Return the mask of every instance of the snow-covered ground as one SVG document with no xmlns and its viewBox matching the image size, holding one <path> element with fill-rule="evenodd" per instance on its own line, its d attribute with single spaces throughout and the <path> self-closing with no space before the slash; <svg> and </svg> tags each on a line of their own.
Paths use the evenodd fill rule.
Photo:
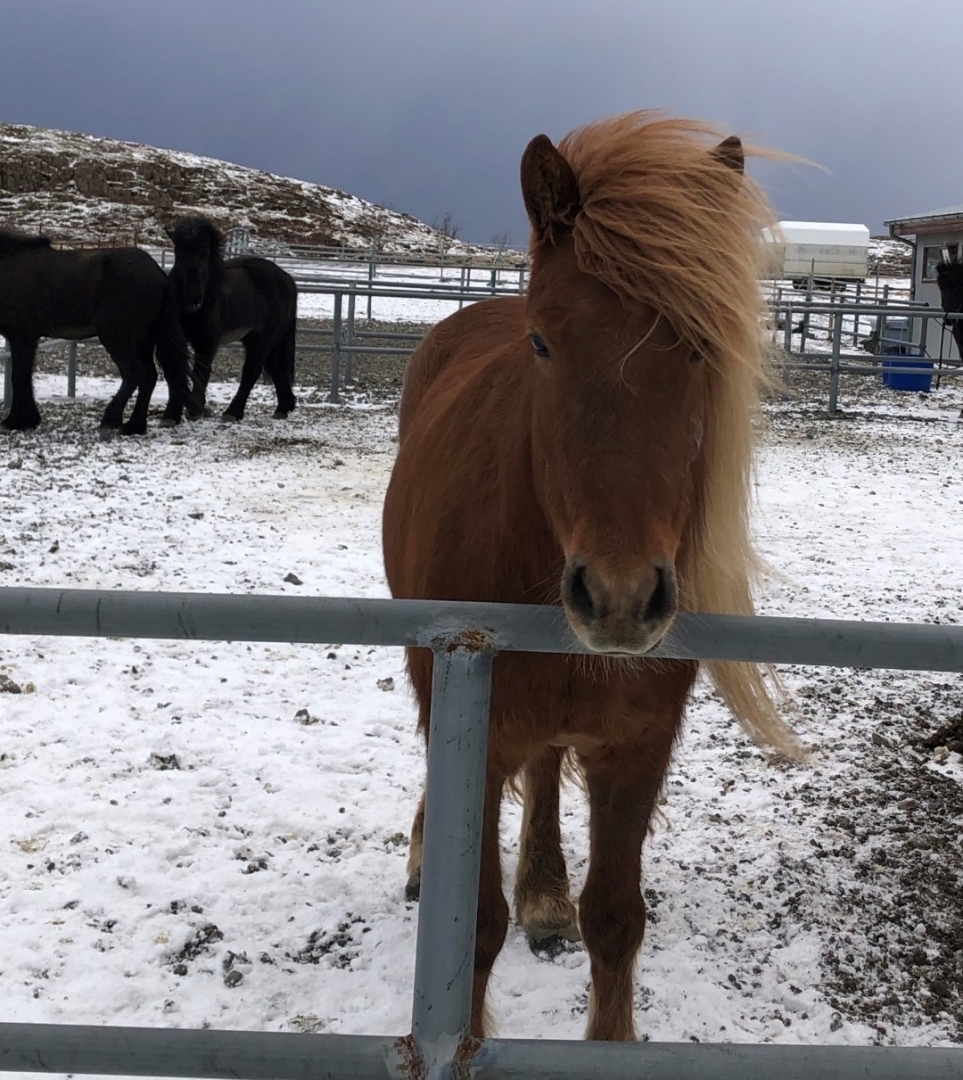
<svg viewBox="0 0 963 1080">
<path fill-rule="evenodd" d="M 403 901 L 406 835 L 422 778 L 422 757 L 399 649 L 0 637 L 0 675 L 24 692 L 0 694 L 0 1020 L 397 1034 L 408 1030 L 417 906 Z M 926 748 L 922 739 L 963 715 L 963 689 L 957 676 L 800 668 L 786 672 L 800 714 L 796 725 L 817 751 L 811 767 L 772 765 L 742 737 L 708 687 L 699 687 L 644 860 L 650 920 L 638 967 L 636 1023 L 651 1040 L 936 1044 L 963 1040 L 963 856 L 957 834 L 963 814 L 963 765 L 957 751 Z M 6 437 L 0 452 L 0 585 L 386 596 L 380 553 L 380 507 L 394 452 L 394 408 L 329 407 L 309 388 L 289 422 L 270 421 L 273 390 L 258 384 L 241 425 L 207 422 L 102 442 L 94 428 L 113 381 L 81 377 L 76 403 L 62 398 L 63 377 L 41 376 L 37 388 L 45 423 L 37 432 Z M 963 435 L 955 422 L 960 391 L 952 386 L 926 400 L 865 389 L 857 412 L 831 420 L 803 398 L 772 406 L 759 466 L 759 545 L 779 573 L 766 583 L 758 605 L 764 613 L 900 620 L 959 621 L 963 584 Z M 490 1001 L 502 1036 L 579 1038 L 584 1030 L 588 963 L 580 947 L 537 959 L 513 926 L 494 973 Z M 564 841 L 575 893 L 583 879 L 587 847 L 584 801 L 574 790 L 564 799 Z M 509 802 L 502 818 L 507 882 L 514 871 L 519 811 Z M 214 401 L 228 402 L 234 386 L 213 384 Z"/>
</svg>

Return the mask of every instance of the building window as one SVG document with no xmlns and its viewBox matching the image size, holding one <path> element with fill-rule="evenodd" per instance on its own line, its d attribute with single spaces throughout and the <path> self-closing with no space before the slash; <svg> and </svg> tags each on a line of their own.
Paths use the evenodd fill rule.
<svg viewBox="0 0 963 1080">
<path fill-rule="evenodd" d="M 946 243 L 923 247 L 923 255 L 921 281 L 926 282 L 937 282 L 936 268 L 943 259 L 943 248 L 947 250 L 951 259 L 958 259 L 960 255 L 960 244 L 956 242 L 946 242 Z"/>
</svg>

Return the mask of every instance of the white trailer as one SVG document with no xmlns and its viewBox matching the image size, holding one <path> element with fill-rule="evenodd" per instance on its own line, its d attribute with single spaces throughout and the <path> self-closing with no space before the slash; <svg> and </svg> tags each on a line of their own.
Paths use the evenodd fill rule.
<svg viewBox="0 0 963 1080">
<path fill-rule="evenodd" d="M 870 233 L 866 226 L 860 224 L 781 221 L 775 235 L 764 229 L 763 240 L 768 249 L 767 256 L 770 277 L 782 280 L 790 280 L 798 288 L 806 287 L 811 276 L 815 287 L 827 289 L 834 281 L 842 285 L 847 282 L 863 281 L 867 277 Z"/>
</svg>

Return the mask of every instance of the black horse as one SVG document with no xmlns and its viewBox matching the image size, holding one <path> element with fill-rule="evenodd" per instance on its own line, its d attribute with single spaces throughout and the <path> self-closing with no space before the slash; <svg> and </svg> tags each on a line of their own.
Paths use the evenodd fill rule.
<svg viewBox="0 0 963 1080">
<path fill-rule="evenodd" d="M 938 286 L 940 291 L 942 309 L 948 313 L 963 313 L 963 263 L 957 260 L 952 261 L 939 263 L 936 268 Z M 963 358 L 963 320 L 945 320 L 945 324 L 950 326 L 961 358 Z"/>
<path fill-rule="evenodd" d="M 963 263 L 955 259 L 939 263 L 936 268 L 937 282 L 940 292 L 942 309 L 947 313 L 963 313 Z M 944 319 L 944 325 L 949 326 L 957 346 L 959 355 L 963 360 L 963 319 L 949 320 Z M 963 421 L 963 409 L 959 418 Z"/>
<path fill-rule="evenodd" d="M 205 217 L 192 217 L 179 220 L 168 234 L 174 244 L 175 259 L 171 274 L 172 285 L 179 302 L 181 326 L 194 351 L 193 387 L 196 404 L 202 409 L 214 357 L 221 343 L 243 340 L 245 355 L 238 391 L 222 416 L 241 421 L 249 394 L 263 370 L 274 382 L 277 398 L 276 418 L 285 418 L 296 406 L 293 390 L 297 302 L 297 287 L 293 278 L 273 262 L 250 255 L 224 261 L 222 254 L 223 239 L 214 225 Z"/>
<path fill-rule="evenodd" d="M 39 339 L 45 337 L 79 340 L 96 335 L 119 369 L 122 385 L 104 412 L 100 428 L 131 434 L 145 433 L 148 408 L 157 379 L 154 358 L 155 349 L 170 390 L 165 423 L 175 423 L 190 398 L 186 342 L 180 328 L 176 299 L 168 287 L 166 274 L 149 254 L 134 247 L 91 251 L 53 250 L 49 239 L 0 229 L 0 334 L 7 340 L 11 354 L 13 395 L 10 412 L 0 426 L 8 431 L 35 428 L 41 422 L 33 391 L 33 363 Z M 135 390 L 139 393 L 129 420 L 123 423 L 124 409 Z"/>
</svg>

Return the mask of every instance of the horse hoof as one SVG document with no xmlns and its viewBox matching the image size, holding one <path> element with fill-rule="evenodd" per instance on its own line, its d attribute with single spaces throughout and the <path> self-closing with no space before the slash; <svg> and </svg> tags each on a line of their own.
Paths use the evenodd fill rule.
<svg viewBox="0 0 963 1080">
<path fill-rule="evenodd" d="M 242 418 L 229 412 L 225 411 L 220 418 L 222 423 L 231 423 L 229 422 L 239 423 Z"/>
<path fill-rule="evenodd" d="M 531 952 L 541 958 L 552 960 L 564 953 L 575 952 L 579 938 L 574 939 L 560 934 L 550 934 L 537 940 L 530 937 L 528 939 Z"/>
<path fill-rule="evenodd" d="M 119 433 L 119 428 L 111 426 L 107 426 L 101 425 L 98 429 L 98 436 L 101 441 L 108 441 L 114 438 Z"/>
<path fill-rule="evenodd" d="M 282 419 L 286 419 L 289 415 L 288 411 L 284 411 L 280 409 L 276 409 L 273 414 L 273 419 L 279 420 Z"/>
<path fill-rule="evenodd" d="M 39 427 L 40 423 L 39 418 L 33 421 L 19 422 L 21 421 L 11 420 L 9 417 L 0 424 L 0 430 L 8 433 L 31 430 Z"/>
<path fill-rule="evenodd" d="M 525 932 L 533 951 L 539 952 L 556 948 L 551 943 L 552 939 L 573 943 L 581 940 L 576 911 L 574 904 L 566 898 L 556 898 L 542 897 L 520 906 L 516 913 L 517 920 Z"/>
<path fill-rule="evenodd" d="M 411 902 L 417 902 L 420 898 L 420 874 L 410 876 L 405 888 L 405 900 Z"/>
<path fill-rule="evenodd" d="M 529 925 L 524 927 L 527 936 L 533 951 L 540 951 L 544 948 L 553 940 L 575 943 L 581 941 L 581 934 L 576 922 L 572 921 L 562 926 L 554 925 Z"/>
<path fill-rule="evenodd" d="M 146 434 L 146 425 L 142 426 L 139 425 L 133 426 L 128 423 L 120 427 L 120 434 L 127 436 L 138 436 Z"/>
<path fill-rule="evenodd" d="M 172 417 L 168 417 L 164 416 L 159 422 L 159 426 L 163 428 L 171 428 L 176 426 L 180 423 L 180 419 Z"/>
</svg>

